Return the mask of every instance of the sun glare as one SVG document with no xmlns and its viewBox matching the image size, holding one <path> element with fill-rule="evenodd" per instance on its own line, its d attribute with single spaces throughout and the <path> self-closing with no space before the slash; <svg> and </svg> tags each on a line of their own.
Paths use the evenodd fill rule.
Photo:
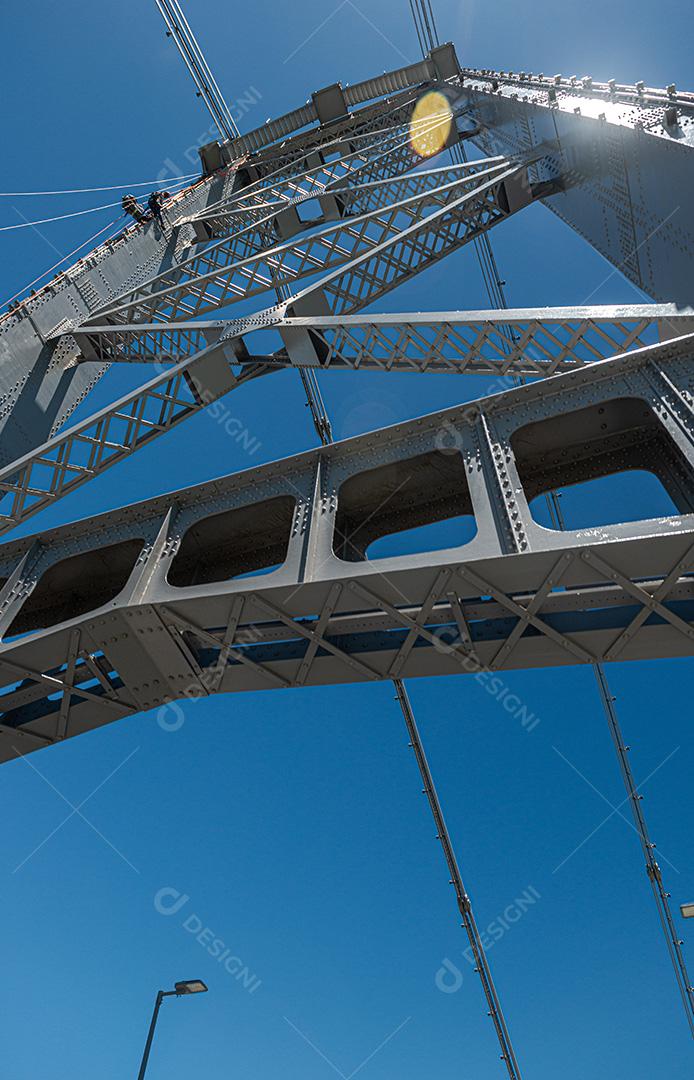
<svg viewBox="0 0 694 1080">
<path fill-rule="evenodd" d="M 438 91 L 430 91 L 421 97 L 416 104 L 410 121 L 410 141 L 415 152 L 424 159 L 430 157 L 441 151 L 445 146 L 449 137 L 453 120 L 451 107 L 446 97 Z"/>
</svg>

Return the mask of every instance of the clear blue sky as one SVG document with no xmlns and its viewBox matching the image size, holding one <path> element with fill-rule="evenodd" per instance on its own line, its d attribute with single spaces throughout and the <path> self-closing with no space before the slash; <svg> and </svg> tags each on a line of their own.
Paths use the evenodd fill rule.
<svg viewBox="0 0 694 1080">
<path fill-rule="evenodd" d="M 228 697 L 184 705 L 181 714 L 140 716 L 1 768 L 0 799 L 4 838 L 0 866 L 5 915 L 0 947 L 4 985 L 0 1030 L 3 1079 L 134 1078 L 155 992 L 179 978 L 201 977 L 211 986 L 208 996 L 165 1002 L 150 1067 L 150 1079 L 216 1078 L 414 1080 L 431 1076 L 494 1080 L 504 1075 L 476 977 L 464 957 L 465 938 L 390 684 Z M 534 1080 L 583 1080 L 585 1076 L 680 1080 L 691 1076 L 691 1050 L 638 848 L 590 670 L 511 673 L 506 682 L 541 721 L 529 733 L 473 678 L 412 682 L 411 693 L 481 928 L 494 925 L 490 958 L 525 1076 Z M 188 172 L 185 152 L 209 127 L 151 0 L 115 4 L 36 0 L 4 10 L 1 88 L 7 132 L 1 190 L 75 187 L 150 179 L 170 160 Z M 313 90 L 339 79 L 349 83 L 417 57 L 407 0 L 232 4 L 216 0 L 187 0 L 185 9 L 229 101 L 253 89 L 260 103 L 240 121 L 244 130 L 304 101 Z M 461 59 L 470 64 L 692 87 L 689 6 L 677 1 L 661 11 L 651 4 L 459 3 L 434 0 L 441 37 L 455 39 Z M 32 524 L 32 530 L 306 448 L 316 441 L 294 372 L 239 392 L 228 405 L 261 445 L 252 459 L 204 414 Z M 609 671 L 638 780 L 647 779 L 644 802 L 675 906 L 694 898 L 690 661 L 613 666 Z M 637 301 L 638 293 L 539 206 L 509 222 L 493 238 L 513 305 L 579 303 L 597 286 L 594 302 Z M 339 438 L 474 396 L 485 384 L 446 377 L 332 375 L 322 383 Z M 109 219 L 106 212 L 67 223 L 0 234 L 2 300 Z M 386 301 L 389 310 L 486 306 L 474 257 L 465 251 Z M 111 200 L 1 200 L 0 225 Z M 215 938 L 261 982 L 252 993 L 207 950 Z M 444 994 L 435 979 L 444 957 L 463 973 L 460 990 Z M 536 900 L 502 934 L 498 920 L 510 923 L 524 894 Z M 648 514 L 650 493 L 644 486 L 632 498 Z M 692 954 L 694 929 L 677 918 Z M 94 405 L 118 383 L 101 386 Z"/>
</svg>

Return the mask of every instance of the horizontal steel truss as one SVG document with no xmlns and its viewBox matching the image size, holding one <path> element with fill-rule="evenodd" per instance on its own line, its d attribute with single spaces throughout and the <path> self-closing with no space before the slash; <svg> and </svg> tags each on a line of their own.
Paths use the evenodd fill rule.
<svg viewBox="0 0 694 1080">
<path fill-rule="evenodd" d="M 546 377 L 654 343 L 694 333 L 694 313 L 669 305 L 639 304 L 580 307 L 403 313 L 302 318 L 278 314 L 276 308 L 255 317 L 249 330 L 242 320 L 90 326 L 73 334 L 87 360 L 138 363 L 178 363 L 214 341 L 224 341 L 239 363 L 320 368 L 333 371 L 352 370 Z M 277 333 L 277 349 L 271 353 L 260 353 L 253 345 L 253 334 L 260 329 Z"/>
<path fill-rule="evenodd" d="M 694 332 L 694 310 L 688 314 L 671 305 L 637 305 L 608 307 L 429 313 L 314 318 L 285 318 L 278 327 L 285 343 L 285 356 L 277 356 L 271 361 L 278 366 L 315 365 L 327 370 L 358 370 L 434 373 L 545 377 L 566 371 L 643 346 Z"/>
<path fill-rule="evenodd" d="M 0 594 L 0 671 L 4 679 L 0 756 L 7 758 L 98 726 L 129 712 L 155 707 L 177 698 L 229 691 L 682 655 L 694 653 L 694 347 L 681 338 L 599 364 L 364 436 L 1 546 L 0 572 L 7 580 Z M 663 467 L 682 511 L 677 516 L 556 533 L 534 524 L 523 466 L 514 449 L 517 431 L 552 420 L 556 453 L 572 466 L 575 453 L 604 461 L 606 438 L 621 447 L 633 421 L 635 399 L 648 436 L 667 440 L 674 463 Z M 400 465 L 402 479 L 432 453 L 445 470 L 460 461 L 477 527 L 475 538 L 461 548 L 370 561 L 362 555 L 346 561 L 335 554 L 351 538 L 340 531 L 344 487 L 354 476 L 367 496 L 357 530 L 376 516 L 390 515 L 388 532 L 411 526 L 410 502 L 396 507 L 397 489 L 380 489 L 377 470 Z M 230 567 L 276 540 L 266 530 L 286 528 L 284 561 L 263 576 L 230 579 L 221 566 L 220 580 L 194 585 L 179 568 L 188 532 L 214 516 L 211 550 L 195 556 L 195 570 L 226 544 Z M 108 596 L 112 573 L 124 545 L 129 552 L 122 583 Z M 281 527 L 272 508 L 290 499 L 294 510 Z M 259 533 L 242 536 L 233 514 L 245 514 Z M 425 497 L 430 482 L 420 475 L 407 499 Z M 75 576 L 96 592 L 75 598 Z M 597 422 L 571 420 L 593 408 Z M 614 401 L 626 403 L 624 414 L 604 408 Z M 89 610 L 89 596 L 99 597 L 100 606 Z M 640 435 L 631 435 L 639 453 Z"/>
<path fill-rule="evenodd" d="M 439 248 L 452 229 L 459 244 L 467 241 L 471 232 L 480 232 L 509 215 L 506 185 L 512 182 L 528 191 L 525 204 L 533 200 L 525 168 L 496 158 L 477 163 L 477 170 L 443 170 L 439 186 L 432 186 L 431 174 L 422 173 L 418 192 L 384 207 L 335 224 L 240 260 L 236 259 L 237 236 L 217 242 L 121 297 L 117 304 L 99 313 L 100 320 L 128 322 L 174 319 L 199 315 L 294 283 L 299 280 L 350 262 L 365 254 L 376 255 L 380 270 L 377 277 L 386 282 L 392 267 L 391 249 L 412 237 L 415 251 L 429 256 L 432 247 Z M 414 182 L 415 178 L 398 178 L 385 182 L 387 196 Z M 524 204 L 519 197 L 518 208 Z"/>
<path fill-rule="evenodd" d="M 312 318 L 278 317 L 275 310 L 254 317 L 254 330 L 273 328 L 281 345 L 273 355 L 257 355 L 252 348 L 253 330 L 244 333 L 245 323 L 227 321 L 86 328 L 72 335 L 87 359 L 114 362 L 176 363 L 148 382 L 0 471 L 0 533 L 6 532 L 133 453 L 246 381 L 284 366 L 373 371 L 542 376 L 573 370 L 585 364 L 694 331 L 694 313 L 681 312 L 671 305 L 638 305 L 615 307 L 448 313 Z M 515 343 L 510 347 L 507 332 L 511 331 Z"/>
</svg>

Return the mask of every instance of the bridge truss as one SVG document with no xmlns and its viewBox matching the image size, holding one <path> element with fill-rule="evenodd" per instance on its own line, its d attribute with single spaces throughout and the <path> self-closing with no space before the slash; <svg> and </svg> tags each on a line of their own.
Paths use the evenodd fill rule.
<svg viewBox="0 0 694 1080">
<path fill-rule="evenodd" d="M 291 366 L 309 375 L 344 370 L 492 375 L 532 381 L 478 401 L 0 545 L 0 760 L 4 761 L 178 698 L 259 689 L 386 679 L 492 670 L 693 655 L 694 649 L 694 311 L 689 307 L 694 217 L 689 191 L 694 157 L 694 94 L 581 80 L 462 69 L 451 45 L 441 45 L 417 63 L 344 89 L 339 83 L 314 93 L 309 103 L 251 132 L 201 149 L 203 176 L 168 203 L 168 229 L 139 224 L 99 247 L 0 319 L 0 531 L 7 532 L 244 384 Z M 378 313 L 380 298 L 539 201 L 581 234 L 655 303 L 528 310 Z M 673 516 L 575 531 L 539 527 L 532 501 L 563 486 L 637 467 L 656 473 L 678 510 Z M 366 549 L 381 536 L 463 515 L 474 521 L 474 539 L 444 551 L 370 561 Z M 69 417 L 113 364 L 143 364 L 147 380 L 134 391 L 69 428 Z M 461 163 L 422 159 L 469 142 L 476 151 Z M 416 110 L 428 94 L 437 106 L 422 116 Z M 692 1021 L 692 990 L 681 988 Z M 506 1069 L 519 1076 L 511 1050 Z"/>
</svg>

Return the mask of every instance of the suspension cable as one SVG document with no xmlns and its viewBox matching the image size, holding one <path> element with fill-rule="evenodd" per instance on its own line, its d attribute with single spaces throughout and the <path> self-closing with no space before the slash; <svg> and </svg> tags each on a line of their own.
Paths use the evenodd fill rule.
<svg viewBox="0 0 694 1080">
<path fill-rule="evenodd" d="M 441 844 L 456 894 L 456 899 L 475 962 L 475 970 L 479 975 L 501 1052 L 510 1080 L 520 1080 L 521 1074 L 501 1005 L 493 980 L 490 966 L 477 927 L 470 898 L 464 887 L 460 870 L 443 814 L 405 684 L 396 678 L 393 683 L 410 737 L 410 744 L 414 751 L 424 788 L 437 829 L 437 838 Z M 438 35 L 431 5 L 428 12 L 424 0 L 409 1 L 420 46 L 424 55 L 438 44 Z M 489 241 L 486 232 L 483 237 L 475 240 L 475 248 L 490 302 L 499 307 L 498 298 L 503 296 L 491 249 L 483 247 L 481 240 Z M 451 160 L 463 163 L 468 159 L 458 142 L 450 151 Z"/>
<path fill-rule="evenodd" d="M 15 224 L 4 226 L 0 226 L 0 232 L 11 231 L 16 229 L 32 227 L 39 225 L 68 219 L 86 215 L 108 209 L 112 209 L 122 205 L 121 199 L 109 204 L 104 204 L 99 206 L 30 221 L 23 221 Z M 171 187 L 180 187 L 181 181 L 179 181 Z"/>
<path fill-rule="evenodd" d="M 224 140 L 231 140 L 239 136 L 240 132 L 224 98 L 183 12 L 177 0 L 156 0 L 157 6 L 167 27 L 167 34 L 171 36 L 197 88 L 198 95 L 203 99 Z"/>
<path fill-rule="evenodd" d="M 625 745 L 614 703 L 615 699 L 611 693 L 602 665 L 596 663 L 593 667 L 626 790 L 646 863 L 646 870 L 652 889 L 662 929 L 692 1036 L 694 1037 L 694 989 L 690 981 L 682 948 L 683 943 L 678 937 L 669 903 L 670 893 L 665 890 L 659 865 L 653 852 L 657 845 L 651 841 L 641 803 L 643 797 L 638 790 L 628 757 L 629 747 Z"/>
<path fill-rule="evenodd" d="M 645 858 L 645 868 L 652 890 L 661 927 L 690 1030 L 694 1038 L 694 989 L 690 980 L 682 947 L 683 943 L 678 937 L 670 906 L 670 893 L 666 891 L 662 877 L 662 872 L 654 854 L 656 844 L 651 841 L 644 813 L 641 805 L 643 797 L 639 792 L 628 756 L 629 748 L 625 743 L 615 705 L 616 698 L 611 692 L 606 673 L 602 664 L 597 663 L 592 665 L 605 715 L 642 850 Z M 559 493 L 552 491 L 547 493 L 546 500 L 553 528 L 563 532 L 567 529 L 562 509 L 559 502 Z"/>
<path fill-rule="evenodd" d="M 0 226 L 0 232 L 9 231 L 24 228 L 33 227 L 39 225 L 81 216 L 113 208 L 121 205 L 120 199 L 119 201 L 87 209 L 50 217 L 31 221 L 25 221 L 10 225 L 4 226 Z"/>
<path fill-rule="evenodd" d="M 119 215 L 118 217 L 92 235 L 41 274 L 0 304 L 0 307 L 5 307 L 27 290 L 42 280 L 79 251 L 105 233 L 119 223 L 123 215 Z"/>
<path fill-rule="evenodd" d="M 105 186 L 45 191 L 0 192 L 0 197 L 23 197 L 56 196 L 120 190 L 141 187 L 145 187 L 163 182 L 158 178 L 150 181 Z M 179 181 L 186 181 L 198 175 L 198 173 L 190 173 L 182 176 L 167 178 L 165 182 L 171 185 Z"/>
</svg>

